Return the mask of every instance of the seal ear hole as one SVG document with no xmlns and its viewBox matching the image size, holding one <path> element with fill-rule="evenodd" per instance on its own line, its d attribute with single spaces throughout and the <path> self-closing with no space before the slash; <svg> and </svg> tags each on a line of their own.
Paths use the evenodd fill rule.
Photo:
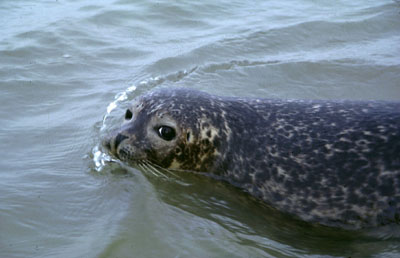
<svg viewBox="0 0 400 258">
<path fill-rule="evenodd" d="M 131 111 L 128 109 L 127 110 L 125 114 L 125 119 L 128 120 L 132 119 L 133 115 Z"/>
<path fill-rule="evenodd" d="M 176 135 L 175 129 L 171 127 L 167 126 L 158 126 L 160 127 L 156 127 L 155 129 L 160 137 L 165 140 L 168 141 L 170 141 L 174 139 Z"/>
<path fill-rule="evenodd" d="M 190 132 L 188 132 L 187 135 L 187 141 L 190 141 Z"/>
</svg>

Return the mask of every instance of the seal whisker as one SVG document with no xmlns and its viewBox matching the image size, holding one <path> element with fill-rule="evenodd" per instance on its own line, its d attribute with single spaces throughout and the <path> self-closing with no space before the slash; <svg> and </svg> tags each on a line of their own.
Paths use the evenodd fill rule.
<svg viewBox="0 0 400 258">
<path fill-rule="evenodd" d="M 152 171 L 148 169 L 146 168 L 148 167 L 143 166 L 145 165 L 141 163 L 137 163 L 137 164 L 140 169 L 141 170 L 146 173 L 150 173 L 149 172 L 155 176 L 157 177 L 159 176 Z"/>
<path fill-rule="evenodd" d="M 151 163 L 152 162 L 146 162 L 146 164 L 149 168 L 150 169 L 154 170 L 152 171 L 157 171 L 157 173 L 159 173 L 165 177 L 166 178 L 168 178 L 168 176 L 164 174 L 172 175 L 170 176 L 177 177 L 176 175 L 171 172 L 167 169 L 157 166 L 156 165 Z"/>
<path fill-rule="evenodd" d="M 183 186 L 190 186 L 191 184 L 184 181 L 182 181 L 181 177 L 180 177 L 176 174 L 171 171 L 171 169 L 169 169 L 163 168 L 157 165 L 147 161 L 147 165 L 158 171 L 159 171 L 162 173 L 166 173 L 172 177 L 165 176 L 168 180 L 172 180 L 174 182 Z M 182 172 L 183 170 L 179 171 Z"/>
<path fill-rule="evenodd" d="M 147 169 L 148 169 L 154 173 L 164 178 L 168 178 L 166 175 L 161 172 L 150 165 L 151 164 L 146 163 L 146 165 Z"/>
<path fill-rule="evenodd" d="M 164 168 L 156 164 L 149 162 L 147 162 L 148 166 L 150 166 L 155 170 L 163 172 L 168 174 L 174 177 L 179 178 L 179 176 L 172 172 L 174 170 Z"/>
<path fill-rule="evenodd" d="M 159 171 L 151 167 L 147 162 L 143 161 L 142 160 L 141 165 L 143 170 L 145 170 L 145 172 L 149 172 L 153 174 L 154 176 L 159 177 L 167 178 L 166 176 Z"/>
</svg>

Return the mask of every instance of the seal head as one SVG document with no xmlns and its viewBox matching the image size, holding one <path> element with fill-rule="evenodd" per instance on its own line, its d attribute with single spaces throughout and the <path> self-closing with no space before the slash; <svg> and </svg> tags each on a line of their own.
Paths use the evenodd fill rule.
<svg viewBox="0 0 400 258">
<path fill-rule="evenodd" d="M 220 134 L 227 136 L 229 129 L 217 126 L 212 122 L 222 119 L 220 112 L 213 112 L 209 107 L 213 105 L 211 96 L 205 93 L 181 89 L 172 91 L 164 90 L 154 92 L 138 98 L 125 113 L 125 120 L 120 129 L 104 143 L 112 155 L 132 165 L 143 162 L 149 162 L 163 168 L 181 170 L 200 171 L 198 172 L 216 171 L 221 164 L 217 163 L 222 160 L 221 150 L 227 146 L 222 146 Z"/>
</svg>

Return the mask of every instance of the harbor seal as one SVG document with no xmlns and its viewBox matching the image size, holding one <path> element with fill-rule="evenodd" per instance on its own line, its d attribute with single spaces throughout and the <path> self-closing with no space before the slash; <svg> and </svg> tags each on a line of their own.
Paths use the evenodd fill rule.
<svg viewBox="0 0 400 258">
<path fill-rule="evenodd" d="M 294 215 L 302 220 L 325 225 L 349 228 L 371 227 L 400 221 L 400 103 L 379 101 L 340 101 L 255 99 L 215 96 L 200 91 L 181 89 L 160 89 L 136 98 L 125 114 L 125 121 L 118 130 L 103 142 L 111 155 L 129 164 L 152 164 L 156 167 L 172 170 L 200 172 L 228 182 L 242 189 L 280 211 Z"/>
</svg>

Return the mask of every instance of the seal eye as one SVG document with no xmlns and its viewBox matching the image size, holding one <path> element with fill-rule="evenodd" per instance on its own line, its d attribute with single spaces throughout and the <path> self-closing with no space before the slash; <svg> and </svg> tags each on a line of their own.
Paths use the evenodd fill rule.
<svg viewBox="0 0 400 258">
<path fill-rule="evenodd" d="M 131 111 L 128 109 L 125 114 L 125 119 L 128 120 L 132 119 L 133 115 Z"/>
<path fill-rule="evenodd" d="M 159 136 L 163 139 L 167 141 L 171 141 L 176 135 L 175 131 L 172 127 L 166 126 L 159 126 L 157 130 Z"/>
</svg>

